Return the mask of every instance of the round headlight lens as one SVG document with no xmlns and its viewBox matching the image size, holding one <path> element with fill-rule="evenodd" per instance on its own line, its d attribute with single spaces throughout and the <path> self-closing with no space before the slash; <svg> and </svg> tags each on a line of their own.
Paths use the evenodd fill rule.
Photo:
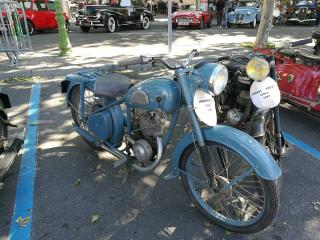
<svg viewBox="0 0 320 240">
<path fill-rule="evenodd" d="M 261 81 L 265 79 L 268 75 L 270 70 L 268 62 L 264 59 L 255 57 L 256 58 L 251 59 L 247 65 L 246 68 L 246 72 L 249 77 L 250 78 L 256 81 Z"/>
<path fill-rule="evenodd" d="M 297 10 L 296 9 L 295 14 L 299 14 L 299 10 Z"/>
<path fill-rule="evenodd" d="M 228 71 L 226 67 L 221 65 L 218 65 L 213 71 L 209 81 L 209 90 L 214 93 L 215 97 L 216 96 L 222 93 L 226 86 L 228 81 Z"/>
<path fill-rule="evenodd" d="M 309 10 L 308 9 L 307 14 L 311 14 L 312 12 L 313 11 Z"/>
<path fill-rule="evenodd" d="M 101 13 L 99 11 L 96 15 L 97 18 L 99 19 L 101 17 Z"/>
</svg>

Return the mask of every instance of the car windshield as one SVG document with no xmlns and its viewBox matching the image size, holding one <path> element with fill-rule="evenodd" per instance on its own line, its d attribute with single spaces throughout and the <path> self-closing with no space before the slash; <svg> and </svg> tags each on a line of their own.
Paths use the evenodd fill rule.
<svg viewBox="0 0 320 240">
<path fill-rule="evenodd" d="M 239 1 L 237 5 L 237 6 L 242 7 L 256 7 L 257 6 L 257 2 L 243 1 Z"/>
<path fill-rule="evenodd" d="M 189 10 L 195 11 L 198 10 L 203 10 L 205 9 L 201 6 L 198 6 L 195 4 L 191 5 L 190 4 Z"/>
<path fill-rule="evenodd" d="M 96 13 L 97 11 L 95 10 L 105 9 L 106 7 L 106 5 L 96 6 L 98 5 L 87 5 L 86 8 L 86 14 L 88 15 L 92 15 Z"/>
<path fill-rule="evenodd" d="M 48 1 L 48 9 L 50 10 L 54 10 L 55 12 L 55 3 L 52 1 Z"/>
<path fill-rule="evenodd" d="M 313 1 L 301 1 L 297 3 L 297 6 L 310 5 L 314 4 L 313 3 Z"/>
</svg>

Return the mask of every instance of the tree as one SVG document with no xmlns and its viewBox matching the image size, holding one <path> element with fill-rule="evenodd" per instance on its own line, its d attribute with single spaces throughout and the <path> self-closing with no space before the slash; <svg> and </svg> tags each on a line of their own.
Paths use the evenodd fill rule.
<svg viewBox="0 0 320 240">
<path fill-rule="evenodd" d="M 65 19 L 63 15 L 63 9 L 62 0 L 55 0 L 56 16 L 56 20 L 58 24 L 59 36 L 59 40 L 60 56 L 65 56 L 71 49 L 71 45 L 68 36 L 65 23 Z"/>
<path fill-rule="evenodd" d="M 273 13 L 274 8 L 275 0 L 264 0 L 263 3 L 262 14 L 259 27 L 258 30 L 255 43 L 254 46 L 257 48 L 265 48 L 267 47 L 270 29 L 272 25 Z"/>
</svg>

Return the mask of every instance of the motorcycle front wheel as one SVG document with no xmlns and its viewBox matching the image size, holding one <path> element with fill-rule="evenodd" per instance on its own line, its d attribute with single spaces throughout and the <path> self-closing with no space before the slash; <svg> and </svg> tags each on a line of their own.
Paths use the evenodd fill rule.
<svg viewBox="0 0 320 240">
<path fill-rule="evenodd" d="M 275 182 L 263 179 L 259 177 L 244 158 L 238 153 L 236 149 L 231 149 L 220 143 L 208 141 L 206 143 L 213 158 L 213 163 L 215 171 L 217 183 L 217 187 L 213 188 L 209 183 L 200 155 L 200 152 L 196 144 L 189 145 L 184 151 L 180 160 L 181 177 L 182 183 L 189 197 L 195 206 L 210 220 L 224 228 L 235 232 L 246 233 L 258 232 L 268 226 L 275 217 L 278 210 L 279 201 Z M 248 176 L 242 178 L 244 172 L 251 171 Z M 238 177 L 239 178 L 223 190 L 221 189 L 230 183 Z"/>
</svg>

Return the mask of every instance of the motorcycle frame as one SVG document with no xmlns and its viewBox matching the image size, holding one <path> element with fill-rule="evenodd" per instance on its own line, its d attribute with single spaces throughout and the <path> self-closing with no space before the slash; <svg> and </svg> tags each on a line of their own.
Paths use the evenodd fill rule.
<svg viewBox="0 0 320 240">
<path fill-rule="evenodd" d="M 190 91 L 187 78 L 185 76 L 187 71 L 184 69 L 178 69 L 176 72 L 177 78 L 182 91 L 182 94 L 186 103 L 186 109 L 193 109 L 193 104 L 191 91 Z M 194 111 L 188 111 L 194 133 L 196 135 L 199 147 L 205 147 L 205 142 L 201 128 L 198 120 Z M 174 132 L 174 127 L 176 126 L 180 111 L 180 109 L 176 110 L 178 111 L 173 112 L 172 118 L 167 132 L 165 134 L 162 139 L 163 148 L 165 150 Z M 85 101 L 84 97 L 85 87 L 88 87 L 88 85 L 80 84 L 80 103 L 79 107 L 80 112 L 79 114 L 81 118 L 84 118 L 84 101 Z M 122 104 L 125 102 L 125 97 L 115 100 L 90 114 L 95 114 L 106 110 L 114 106 Z M 130 134 L 132 133 L 131 112 L 131 108 L 126 108 L 126 117 L 124 117 L 124 122 L 127 129 L 127 133 Z M 93 91 L 90 87 L 88 88 Z M 180 108 L 182 106 L 180 103 Z"/>
</svg>

